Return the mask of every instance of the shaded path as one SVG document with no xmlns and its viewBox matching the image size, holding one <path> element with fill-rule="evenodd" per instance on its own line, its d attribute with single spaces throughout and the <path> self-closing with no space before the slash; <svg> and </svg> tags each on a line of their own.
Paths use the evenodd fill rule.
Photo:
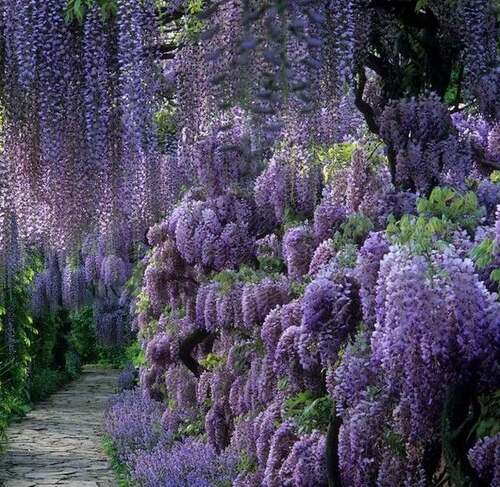
<svg viewBox="0 0 500 487">
<path fill-rule="evenodd" d="M 6 454 L 0 457 L 0 486 L 5 487 L 65 486 L 80 487 L 116 487 L 116 482 L 109 464 L 101 449 L 103 413 L 107 400 L 114 392 L 118 371 L 90 368 L 85 368 L 81 377 L 45 401 L 38 404 L 21 422 L 11 425 L 7 431 L 9 440 Z"/>
</svg>

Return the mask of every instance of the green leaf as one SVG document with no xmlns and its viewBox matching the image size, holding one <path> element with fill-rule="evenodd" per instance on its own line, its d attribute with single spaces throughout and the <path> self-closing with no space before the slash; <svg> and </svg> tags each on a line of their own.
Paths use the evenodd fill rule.
<svg viewBox="0 0 500 487">
<path fill-rule="evenodd" d="M 490 279 L 495 282 L 500 282 L 500 268 L 498 268 L 494 270 L 490 273 Z"/>
<path fill-rule="evenodd" d="M 83 6 L 81 0 L 74 0 L 74 4 L 73 8 L 76 19 L 81 23 L 83 22 L 84 16 L 85 11 Z"/>
<path fill-rule="evenodd" d="M 478 268 L 485 268 L 493 262 L 494 258 L 495 240 L 488 238 L 486 238 L 478 245 L 474 247 L 471 251 L 471 256 L 475 263 Z"/>
<path fill-rule="evenodd" d="M 490 179 L 493 183 L 497 184 L 500 184 L 500 172 L 499 170 L 495 170 L 491 173 L 490 178 Z"/>
</svg>

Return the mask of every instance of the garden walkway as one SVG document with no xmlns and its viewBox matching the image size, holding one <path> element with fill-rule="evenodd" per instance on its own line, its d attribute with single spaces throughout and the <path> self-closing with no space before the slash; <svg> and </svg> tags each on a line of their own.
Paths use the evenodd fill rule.
<svg viewBox="0 0 500 487">
<path fill-rule="evenodd" d="M 9 440 L 6 454 L 0 457 L 0 487 L 33 487 L 37 486 L 52 487 L 61 486 L 84 487 L 117 487 L 110 465 L 101 448 L 103 413 L 107 400 L 114 392 L 118 371 L 90 368 L 85 368 L 81 377 L 47 400 L 36 405 L 32 411 L 20 422 L 10 426 L 7 432 Z"/>
</svg>

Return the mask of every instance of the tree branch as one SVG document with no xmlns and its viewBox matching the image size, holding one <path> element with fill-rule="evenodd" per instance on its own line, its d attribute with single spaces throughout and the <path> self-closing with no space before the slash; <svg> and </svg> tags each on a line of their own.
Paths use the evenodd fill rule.
<svg viewBox="0 0 500 487">
<path fill-rule="evenodd" d="M 339 464 L 338 453 L 338 437 L 341 424 L 341 420 L 335 413 L 335 407 L 331 411 L 330 421 L 327 433 L 326 442 L 326 459 L 328 482 L 328 487 L 342 487 Z"/>
<path fill-rule="evenodd" d="M 473 385 L 469 383 L 450 386 L 447 391 L 442 420 L 442 445 L 443 453 L 446 463 L 446 470 L 453 484 L 458 486 L 467 487 L 485 486 L 486 484 L 479 479 L 467 459 L 468 444 L 467 440 L 471 429 L 479 417 L 480 411 L 477 405 L 476 391 Z"/>
<path fill-rule="evenodd" d="M 171 43 L 167 44 L 158 44 L 151 46 L 151 50 L 162 59 L 173 59 L 178 51 L 181 47 L 183 46 L 175 43 Z"/>
<path fill-rule="evenodd" d="M 184 8 L 180 7 L 176 10 L 172 11 L 167 7 L 163 7 L 156 10 L 157 17 L 161 22 L 163 24 L 167 24 L 180 19 L 186 14 Z"/>
<path fill-rule="evenodd" d="M 199 363 L 192 355 L 193 350 L 204 341 L 210 338 L 211 339 L 216 335 L 203 329 L 197 329 L 185 338 L 180 344 L 179 355 L 181 361 L 196 377 L 200 377 L 203 367 Z"/>
<path fill-rule="evenodd" d="M 372 108 L 363 98 L 364 89 L 367 81 L 366 74 L 363 66 L 358 73 L 358 82 L 355 91 L 355 104 L 358 109 L 363 115 L 370 131 L 371 131 L 378 136 L 379 131 L 379 127 L 376 121 L 375 114 Z"/>
</svg>

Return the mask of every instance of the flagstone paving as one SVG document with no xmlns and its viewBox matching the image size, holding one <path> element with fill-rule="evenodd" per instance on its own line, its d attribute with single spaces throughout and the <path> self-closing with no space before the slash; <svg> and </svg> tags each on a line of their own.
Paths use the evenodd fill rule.
<svg viewBox="0 0 500 487">
<path fill-rule="evenodd" d="M 63 390 L 54 394 L 47 400 L 40 403 L 21 421 L 10 426 L 7 431 L 8 441 L 6 453 L 0 457 L 0 487 L 52 487 L 61 486 L 84 487 L 116 487 L 117 483 L 113 475 L 110 464 L 101 447 L 103 415 L 107 401 L 115 391 L 118 371 L 93 368 L 85 368 L 81 376 Z"/>
</svg>

